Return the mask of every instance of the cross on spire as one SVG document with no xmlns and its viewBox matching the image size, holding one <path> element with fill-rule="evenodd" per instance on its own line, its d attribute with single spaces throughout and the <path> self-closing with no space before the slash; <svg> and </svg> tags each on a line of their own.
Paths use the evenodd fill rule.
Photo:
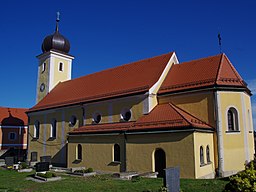
<svg viewBox="0 0 256 192">
<path fill-rule="evenodd" d="M 56 15 L 56 27 L 55 31 L 58 32 L 59 30 L 59 26 L 58 25 L 60 24 L 58 24 L 60 20 L 60 12 L 57 12 Z"/>
</svg>

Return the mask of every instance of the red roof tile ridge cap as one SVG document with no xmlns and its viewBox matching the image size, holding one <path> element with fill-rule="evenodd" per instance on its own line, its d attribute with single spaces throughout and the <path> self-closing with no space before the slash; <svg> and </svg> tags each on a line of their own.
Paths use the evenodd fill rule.
<svg viewBox="0 0 256 192">
<path fill-rule="evenodd" d="M 222 66 L 224 53 L 222 53 L 221 56 L 219 63 L 219 64 L 216 77 L 215 81 L 215 85 L 216 84 L 219 78 L 220 72 Z"/>
<path fill-rule="evenodd" d="M 193 115 L 189 113 L 177 106 L 170 102 L 169 104 L 172 108 L 173 107 L 174 110 L 178 112 L 176 113 L 178 113 L 187 121 L 189 121 L 184 117 L 183 116 L 178 110 L 179 110 L 189 115 L 194 118 L 198 121 L 202 123 L 199 124 L 204 124 L 210 127 L 212 127 L 212 126 L 201 120 Z M 191 126 L 192 124 L 192 122 L 188 122 Z"/>
<path fill-rule="evenodd" d="M 124 67 L 128 66 L 132 64 L 138 64 L 144 61 L 150 60 L 160 57 L 158 58 L 170 55 L 171 57 L 174 53 L 175 52 L 170 52 L 168 53 L 167 53 L 160 55 L 148 58 L 142 59 L 135 61 L 130 62 L 128 63 L 122 64 L 118 66 L 113 67 L 99 71 L 95 72 L 79 77 L 66 81 L 62 82 L 63 84 L 66 83 L 67 83 L 74 80 L 80 79 L 91 76 L 100 74 L 101 73 L 114 70 Z"/>
<path fill-rule="evenodd" d="M 183 111 L 184 113 L 185 111 L 184 111 L 176 106 L 173 103 L 170 102 L 169 105 L 172 108 L 190 125 L 192 125 L 191 122 L 187 120 L 184 116 L 182 115 L 179 110 Z M 179 110 L 177 110 L 178 108 Z M 177 108 L 176 107 L 177 107 Z"/>
</svg>

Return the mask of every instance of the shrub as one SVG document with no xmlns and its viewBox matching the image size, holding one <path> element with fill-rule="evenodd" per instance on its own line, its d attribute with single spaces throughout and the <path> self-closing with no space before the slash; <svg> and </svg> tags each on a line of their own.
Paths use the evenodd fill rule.
<svg viewBox="0 0 256 192">
<path fill-rule="evenodd" d="M 87 171 L 87 173 L 89 173 L 93 172 L 93 168 L 89 168 L 85 171 Z"/>
<path fill-rule="evenodd" d="M 244 171 L 241 172 L 234 176 L 232 176 L 230 177 L 230 181 L 225 187 L 224 192 L 256 192 L 256 171 L 254 168 L 254 163 L 252 162 L 246 166 Z"/>
<path fill-rule="evenodd" d="M 163 186 L 159 188 L 158 192 L 168 192 L 168 189 L 165 187 Z"/>
<path fill-rule="evenodd" d="M 19 169 L 26 169 L 30 167 L 25 163 L 25 162 L 21 162 L 19 165 Z"/>
<path fill-rule="evenodd" d="M 141 179 L 141 177 L 139 176 L 133 176 L 131 179 L 132 182 L 139 182 Z"/>
<path fill-rule="evenodd" d="M 49 178 L 56 177 L 56 174 L 52 172 L 46 172 L 45 174 L 43 173 L 37 173 L 37 176 L 45 178 Z"/>
</svg>

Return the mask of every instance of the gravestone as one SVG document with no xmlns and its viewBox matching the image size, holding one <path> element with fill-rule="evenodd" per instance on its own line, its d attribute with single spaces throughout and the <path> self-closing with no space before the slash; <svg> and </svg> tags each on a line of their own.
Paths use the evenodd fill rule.
<svg viewBox="0 0 256 192">
<path fill-rule="evenodd" d="M 42 172 L 49 171 L 49 162 L 38 162 L 40 163 L 36 163 L 35 168 L 36 168 L 36 172 Z"/>
<path fill-rule="evenodd" d="M 5 157 L 5 163 L 7 167 L 9 166 L 13 166 L 14 162 L 14 157 Z"/>
<path fill-rule="evenodd" d="M 180 171 L 179 167 L 173 167 L 164 169 L 165 170 L 164 185 L 168 190 L 168 192 L 179 192 L 180 190 Z"/>
<path fill-rule="evenodd" d="M 51 156 L 41 156 L 40 158 L 40 162 L 49 162 L 50 165 L 51 163 Z"/>
<path fill-rule="evenodd" d="M 37 161 L 37 152 L 31 152 L 31 161 L 33 162 Z"/>
</svg>

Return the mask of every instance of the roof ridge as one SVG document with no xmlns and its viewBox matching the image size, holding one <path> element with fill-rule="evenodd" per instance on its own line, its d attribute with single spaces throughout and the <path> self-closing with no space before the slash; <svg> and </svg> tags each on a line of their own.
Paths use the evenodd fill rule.
<svg viewBox="0 0 256 192">
<path fill-rule="evenodd" d="M 222 53 L 221 56 L 219 63 L 219 64 L 216 77 L 215 81 L 215 85 L 216 83 L 219 78 L 220 73 L 220 69 L 222 65 L 223 61 L 222 63 L 223 59 L 223 57 L 224 53 Z"/>
<path fill-rule="evenodd" d="M 175 105 L 170 102 L 169 105 L 171 107 L 185 120 L 189 125 L 192 125 L 191 122 L 190 122 L 178 111 L 175 107 Z M 178 109 L 180 109 L 179 107 Z"/>
<path fill-rule="evenodd" d="M 191 114 L 177 106 L 170 102 L 170 104 L 169 102 L 170 106 L 174 108 L 176 112 L 177 111 L 186 121 L 188 121 L 185 117 L 184 118 L 182 114 L 180 114 L 180 112 L 176 109 L 178 109 L 187 114 L 194 118 L 203 124 L 210 126 L 208 127 L 212 127 L 212 126 L 205 122 L 201 120 L 195 116 Z M 190 123 L 189 121 L 189 124 L 193 126 L 191 121 Z"/>
</svg>

